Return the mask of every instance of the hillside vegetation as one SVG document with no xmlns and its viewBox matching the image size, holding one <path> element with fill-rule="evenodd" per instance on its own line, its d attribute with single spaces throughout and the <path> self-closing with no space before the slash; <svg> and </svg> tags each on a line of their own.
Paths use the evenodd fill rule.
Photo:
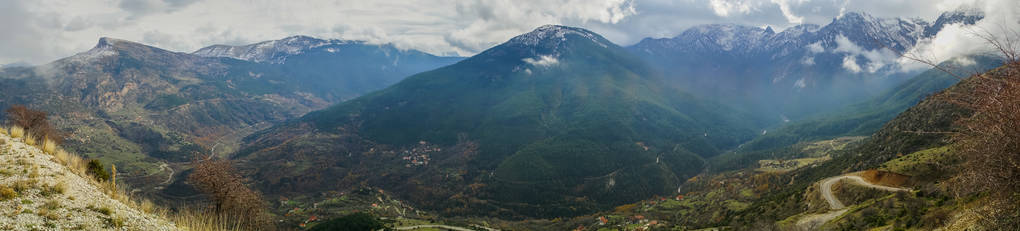
<svg viewBox="0 0 1020 231">
<path fill-rule="evenodd" d="M 767 134 L 757 137 L 733 151 L 712 159 L 713 169 L 718 170 L 732 170 L 752 166 L 757 160 L 769 158 L 777 153 L 785 153 L 787 147 L 800 143 L 831 139 L 843 136 L 868 136 L 878 131 L 887 123 L 903 112 L 917 104 L 927 97 L 951 86 L 959 81 L 955 76 L 937 69 L 930 69 L 881 94 L 859 103 L 847 106 L 838 110 L 782 125 L 775 129 L 769 130 Z M 990 56 L 977 56 L 947 61 L 939 65 L 952 69 L 956 74 L 965 76 L 969 73 L 982 73 L 1001 65 L 1002 58 Z M 976 62 L 968 65 L 960 65 L 972 61 Z"/>
<path fill-rule="evenodd" d="M 178 174 L 187 171 L 189 161 L 199 153 L 223 157 L 235 150 L 243 136 L 272 125 L 388 85 L 411 74 L 456 62 L 461 58 L 438 57 L 416 51 L 358 43 L 308 49 L 302 53 L 285 56 L 293 62 L 275 63 L 262 63 L 230 58 L 208 57 L 171 51 L 119 39 L 101 38 L 93 49 L 43 65 L 0 69 L 0 109 L 22 104 L 47 112 L 55 130 L 67 134 L 64 146 L 73 152 L 120 166 L 123 180 L 149 196 L 156 197 L 158 204 L 172 204 L 195 190 L 170 186 L 187 177 Z M 341 48 L 343 52 L 326 52 Z M 4 113 L 0 113 L 0 118 L 9 117 Z"/>
<path fill-rule="evenodd" d="M 250 167 L 263 190 L 270 194 L 307 193 L 366 183 L 397 192 L 426 208 L 453 214 L 475 214 L 480 211 L 493 216 L 507 217 L 564 216 L 595 211 L 673 191 L 686 179 L 704 170 L 704 157 L 714 156 L 752 137 L 757 124 L 753 116 L 663 86 L 659 75 L 638 58 L 594 33 L 583 29 L 558 26 L 545 26 L 453 65 L 412 76 L 391 87 L 323 110 L 310 113 L 299 120 L 248 137 L 249 145 L 238 153 Z"/>
<path fill-rule="evenodd" d="M 1016 166 L 1002 163 L 1015 163 L 1016 154 L 1014 123 L 1018 122 L 1016 105 L 1020 105 L 1020 91 L 1015 91 L 1020 66 L 1013 62 L 981 74 L 972 76 L 940 92 L 930 96 L 897 116 L 870 137 L 855 143 L 848 143 L 844 149 L 824 149 L 832 159 L 787 171 L 755 171 L 750 168 L 698 175 L 681 186 L 678 193 L 667 197 L 658 197 L 617 207 L 613 210 L 573 218 L 500 224 L 502 228 L 519 227 L 553 230 L 574 229 L 597 230 L 674 229 L 688 230 L 707 229 L 740 230 L 895 230 L 1011 230 L 1017 226 Z M 810 157 L 814 145 L 802 144 L 781 149 L 791 156 Z M 828 190 L 845 206 L 840 209 L 831 208 L 823 195 Z M 842 180 L 825 183 L 828 179 L 838 179 L 850 176 L 861 177 L 860 182 Z"/>
</svg>

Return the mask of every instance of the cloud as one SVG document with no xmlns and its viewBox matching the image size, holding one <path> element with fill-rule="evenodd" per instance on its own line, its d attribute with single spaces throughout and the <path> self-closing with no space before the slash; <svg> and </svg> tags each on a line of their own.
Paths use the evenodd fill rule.
<svg viewBox="0 0 1020 231">
<path fill-rule="evenodd" d="M 996 4 L 1014 6 L 1015 2 L 1000 0 L 939 0 L 935 1 L 841 0 L 513 0 L 420 0 L 416 1 L 386 0 L 361 1 L 353 0 L 316 0 L 294 1 L 260 0 L 231 1 L 222 0 L 6 0 L 0 4 L 0 51 L 0 63 L 26 62 L 39 64 L 87 50 L 102 36 L 145 42 L 170 50 L 188 52 L 213 44 L 235 45 L 281 38 L 299 34 L 317 37 L 363 40 L 373 43 L 391 43 L 402 49 L 417 49 L 436 54 L 472 55 L 515 36 L 546 24 L 559 24 L 587 28 L 620 45 L 630 45 L 646 37 L 672 37 L 695 25 L 718 23 L 731 23 L 755 26 L 770 25 L 778 31 L 798 23 L 826 24 L 842 10 L 867 12 L 877 17 L 918 17 L 932 21 L 941 10 L 953 9 L 961 5 L 980 1 L 983 6 Z M 932 46 L 941 57 L 947 42 L 957 41 L 946 38 L 931 41 Z"/>
<path fill-rule="evenodd" d="M 539 26 L 547 24 L 560 24 L 596 22 L 606 24 L 617 24 L 625 18 L 637 14 L 632 0 L 609 0 L 597 1 L 575 0 L 560 0 L 556 1 L 540 0 L 519 1 L 503 0 L 460 1 L 456 5 L 457 15 L 472 19 L 464 27 L 454 30 L 444 37 L 444 41 L 461 53 L 466 54 L 476 53 L 514 36 L 531 30 Z"/>
<path fill-rule="evenodd" d="M 818 42 L 812 43 L 807 45 L 806 48 L 808 48 L 808 51 L 812 53 L 821 53 L 825 51 L 824 46 L 823 48 L 820 41 Z"/>
<path fill-rule="evenodd" d="M 918 45 L 905 53 L 911 57 L 924 59 L 936 63 L 940 63 L 956 57 L 975 55 L 998 55 L 982 37 L 989 37 L 997 39 L 1004 39 L 1008 37 L 1014 40 L 1018 39 L 1020 28 L 1020 1 L 1011 0 L 957 1 L 947 1 L 937 4 L 938 9 L 972 9 L 984 12 L 985 17 L 974 25 L 955 24 L 946 26 L 932 38 L 919 41 Z M 905 58 L 898 60 L 902 65 L 904 70 L 913 70 L 931 68 L 924 64 L 920 64 L 909 59 Z M 1013 50 L 1020 50 L 1020 47 L 1014 47 Z"/>
<path fill-rule="evenodd" d="M 529 64 L 540 67 L 550 67 L 559 64 L 559 62 L 557 58 L 549 55 L 543 55 L 536 58 L 525 58 L 521 60 Z"/>
<path fill-rule="evenodd" d="M 808 66 L 811 66 L 815 64 L 814 57 L 805 57 L 805 58 L 801 60 L 801 63 Z"/>
<path fill-rule="evenodd" d="M 726 17 L 730 15 L 730 12 L 746 14 L 749 13 L 756 8 L 753 4 L 753 1 L 734 0 L 710 0 L 709 5 L 715 14 L 719 16 Z"/>
<path fill-rule="evenodd" d="M 208 45 L 249 43 L 286 37 L 299 34 L 317 37 L 363 40 L 373 43 L 391 43 L 403 49 L 417 49 L 437 54 L 472 55 L 515 36 L 545 24 L 588 25 L 610 26 L 623 22 L 637 14 L 634 0 L 479 0 L 468 1 L 436 0 L 407 1 L 393 0 L 360 1 L 352 0 L 318 0 L 296 1 L 257 0 L 239 1 L 215 0 L 56 0 L 49 1 L 9 0 L 0 2 L 0 18 L 6 19 L 0 29 L 6 29 L 0 37 L 0 48 L 5 51 L 0 56 L 0 63 L 26 61 L 38 64 L 86 50 L 95 44 L 99 37 L 113 37 L 143 42 L 171 50 L 189 52 Z"/>
<path fill-rule="evenodd" d="M 792 9 L 791 3 L 799 5 L 807 0 L 771 0 L 771 2 L 778 5 L 782 13 L 789 23 L 796 24 L 800 24 L 804 22 L 804 17 L 799 16 L 795 15 Z"/>
<path fill-rule="evenodd" d="M 153 13 L 162 12 L 171 12 L 179 10 L 197 1 L 198 0 L 121 0 L 118 5 L 121 9 L 130 13 L 129 19 L 133 20 Z"/>
<path fill-rule="evenodd" d="M 858 64 L 855 55 L 846 55 L 843 60 L 842 65 L 843 68 L 854 73 L 859 73 L 863 70 L 862 69 Z"/>
<path fill-rule="evenodd" d="M 794 83 L 794 87 L 797 88 L 806 88 L 806 82 L 804 78 L 800 78 Z"/>
<path fill-rule="evenodd" d="M 841 34 L 836 36 L 837 47 L 832 51 L 835 53 L 845 53 L 848 55 L 844 58 L 843 67 L 851 72 L 858 73 L 862 71 L 862 67 L 858 65 L 857 57 L 859 56 L 864 58 L 865 66 L 863 70 L 869 73 L 875 73 L 889 65 L 897 63 L 898 56 L 893 52 L 887 49 L 883 49 L 867 50 L 857 45 Z"/>
</svg>

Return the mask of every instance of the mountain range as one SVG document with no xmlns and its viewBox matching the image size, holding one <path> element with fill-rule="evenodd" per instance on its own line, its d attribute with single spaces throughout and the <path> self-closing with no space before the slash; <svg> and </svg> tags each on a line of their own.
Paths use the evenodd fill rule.
<svg viewBox="0 0 1020 231">
<path fill-rule="evenodd" d="M 830 110 L 861 98 L 869 98 L 913 76 L 916 72 L 904 72 L 895 61 L 900 53 L 908 51 L 920 41 L 931 38 L 947 24 L 972 24 L 984 17 L 979 11 L 958 10 L 944 13 L 932 23 L 921 19 L 877 18 L 865 13 L 850 12 L 835 18 L 827 25 L 802 24 L 777 32 L 770 27 L 765 28 L 728 24 L 716 24 L 695 26 L 671 38 L 647 38 L 627 48 L 663 70 L 667 78 L 678 87 L 701 97 L 718 99 L 722 102 L 768 115 L 775 121 L 782 119 L 799 119 L 817 112 Z"/>
<path fill-rule="evenodd" d="M 672 38 L 648 39 L 624 48 L 587 29 L 553 25 L 543 26 L 468 58 L 437 56 L 384 44 L 296 36 L 242 46 L 214 45 L 190 53 L 174 52 L 124 40 L 102 38 L 93 49 L 43 65 L 6 67 L 0 70 L 0 108 L 22 103 L 50 112 L 52 122 L 68 134 L 67 147 L 76 152 L 119 165 L 126 181 L 169 202 L 194 195 L 185 180 L 192 158 L 231 158 L 260 191 L 271 197 L 320 197 L 328 192 L 375 186 L 425 209 L 446 215 L 512 218 L 558 217 L 588 214 L 660 195 L 672 194 L 693 177 L 708 172 L 722 156 L 741 155 L 738 166 L 764 158 L 760 155 L 736 152 L 744 144 L 785 144 L 849 134 L 866 135 L 928 95 L 956 82 L 934 72 L 904 72 L 895 62 L 895 53 L 907 51 L 951 23 L 973 24 L 984 15 L 970 11 L 946 12 L 933 22 L 916 19 L 884 19 L 851 12 L 836 18 L 829 25 L 799 25 L 783 30 L 727 24 L 696 26 Z M 782 126 L 784 120 L 795 121 L 776 134 L 761 136 L 762 129 Z M 827 115 L 855 111 L 859 117 Z M 983 68 L 993 62 L 978 58 Z M 838 106 L 863 102 L 852 108 Z"/>
<path fill-rule="evenodd" d="M 397 51 L 393 46 L 334 41 L 342 50 L 331 52 L 309 48 L 300 53 L 280 54 L 275 56 L 295 62 L 266 63 L 169 51 L 133 42 L 110 38 L 101 38 L 95 47 L 87 51 L 40 66 L 6 68 L 0 71 L 0 108 L 21 103 L 49 112 L 51 121 L 69 135 L 65 142 L 73 151 L 120 166 L 127 180 L 148 187 L 162 186 L 173 179 L 178 163 L 186 163 L 199 154 L 225 154 L 238 144 L 239 139 L 249 133 L 385 86 L 409 74 L 456 62 L 461 58 L 438 57 L 415 51 Z M 271 47 L 285 47 L 286 42 L 267 42 L 280 44 Z M 298 62 L 294 60 L 317 60 L 313 62 Z M 353 56 L 360 60 L 352 63 Z M 294 38 L 314 40 L 306 37 Z"/>
<path fill-rule="evenodd" d="M 224 57 L 248 61 L 271 66 L 286 74 L 301 77 L 301 81 L 290 81 L 295 84 L 303 84 L 315 94 L 328 96 L 332 102 L 347 100 L 368 92 L 389 86 L 410 75 L 454 63 L 464 58 L 461 57 L 440 57 L 415 50 L 400 49 L 391 44 L 369 44 L 363 41 L 343 40 L 334 39 L 326 40 L 303 36 L 293 36 L 279 40 L 275 40 L 240 46 L 217 45 L 201 48 L 191 54 L 206 57 Z M 338 73 L 342 73 L 342 77 L 337 77 Z"/>
</svg>

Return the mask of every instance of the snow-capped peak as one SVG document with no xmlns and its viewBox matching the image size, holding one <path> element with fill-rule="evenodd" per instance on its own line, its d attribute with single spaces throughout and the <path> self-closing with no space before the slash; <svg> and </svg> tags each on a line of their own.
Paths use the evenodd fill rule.
<svg viewBox="0 0 1020 231">
<path fill-rule="evenodd" d="M 114 56 L 118 54 L 117 50 L 114 46 L 119 44 L 128 43 L 132 43 L 127 41 L 123 40 L 105 37 L 101 37 L 96 46 L 89 50 L 84 52 L 82 52 L 68 58 L 71 62 L 80 62 L 78 63 L 93 61 L 105 57 Z"/>
<path fill-rule="evenodd" d="M 359 43 L 363 43 L 359 41 L 337 40 L 336 39 L 326 40 L 315 38 L 308 36 L 298 35 L 276 40 L 266 41 L 248 45 L 237 46 L 223 45 L 215 45 L 199 49 L 191 54 L 207 57 L 225 57 L 256 62 L 281 63 L 285 62 L 288 56 L 301 54 L 309 50 L 326 46 Z M 339 48 L 327 48 L 331 52 L 337 52 Z"/>
<path fill-rule="evenodd" d="M 603 47 L 607 47 L 607 41 L 599 35 L 586 29 L 557 25 L 544 25 L 530 32 L 515 37 L 509 40 L 506 44 L 512 44 L 528 46 L 535 46 L 551 42 L 551 45 L 557 45 L 561 42 L 566 40 L 568 35 L 576 35 L 590 40 Z"/>
</svg>

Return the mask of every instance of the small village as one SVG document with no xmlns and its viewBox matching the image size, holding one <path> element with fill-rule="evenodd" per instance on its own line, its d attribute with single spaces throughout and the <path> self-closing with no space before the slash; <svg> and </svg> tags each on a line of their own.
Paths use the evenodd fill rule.
<svg viewBox="0 0 1020 231">
<path fill-rule="evenodd" d="M 419 141 L 417 146 L 404 150 L 401 154 L 401 158 L 407 162 L 404 167 L 408 168 L 418 166 L 427 166 L 430 160 L 429 153 L 442 151 L 438 145 L 432 145 L 425 141 Z"/>
</svg>

